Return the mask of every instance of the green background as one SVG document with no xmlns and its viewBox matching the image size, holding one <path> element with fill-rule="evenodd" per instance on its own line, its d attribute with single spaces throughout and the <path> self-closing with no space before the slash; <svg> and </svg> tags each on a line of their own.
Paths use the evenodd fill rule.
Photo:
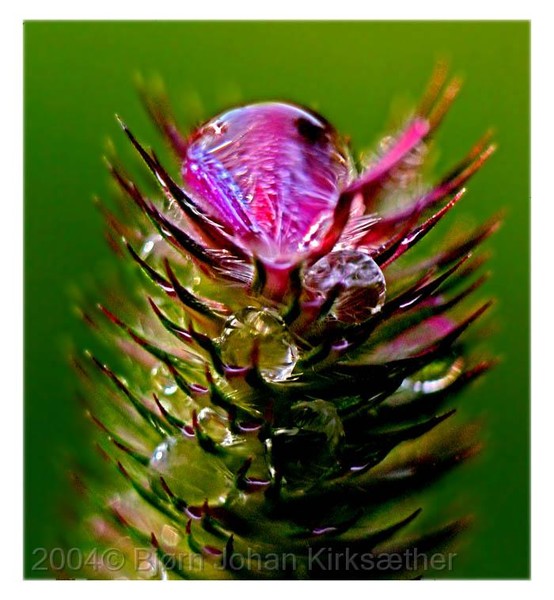
<svg viewBox="0 0 554 600">
<path fill-rule="evenodd" d="M 438 170 L 460 158 L 486 129 L 494 126 L 500 150 L 470 184 L 468 195 L 457 209 L 456 218 L 477 223 L 504 207 L 508 212 L 504 226 L 491 242 L 493 277 L 486 290 L 497 299 L 493 345 L 503 362 L 488 378 L 463 397 L 465 412 L 483 418 L 486 450 L 482 457 L 455 473 L 457 486 L 441 485 L 433 491 L 439 503 L 457 502 L 476 516 L 471 545 L 458 556 L 451 577 L 526 578 L 529 572 L 529 23 L 522 22 L 29 22 L 24 24 L 25 68 L 25 577 L 39 577 L 45 573 L 32 571 L 35 547 L 51 548 L 63 532 L 60 511 L 67 458 L 85 452 L 88 445 L 79 426 L 81 414 L 73 395 L 73 377 L 66 360 L 67 343 L 85 344 L 85 332 L 71 312 L 70 290 L 101 277 L 112 260 L 103 238 L 101 221 L 90 200 L 93 193 L 105 194 L 109 187 L 101 158 L 108 135 L 123 145 L 113 114 L 120 113 L 142 139 L 161 145 L 139 104 L 133 83 L 134 73 L 161 75 L 178 112 L 182 98 L 197 94 L 207 118 L 237 100 L 288 99 L 316 107 L 342 132 L 350 134 L 356 149 L 367 147 L 385 133 L 392 100 L 417 100 L 437 59 L 447 58 L 454 73 L 465 76 L 463 92 L 440 131 Z M 190 122 L 201 116 L 191 111 Z"/>
</svg>

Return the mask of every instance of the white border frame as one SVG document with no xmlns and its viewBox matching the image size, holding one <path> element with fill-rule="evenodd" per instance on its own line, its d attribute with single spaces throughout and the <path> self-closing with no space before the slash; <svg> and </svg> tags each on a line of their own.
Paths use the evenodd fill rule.
<svg viewBox="0 0 554 600">
<path fill-rule="evenodd" d="M 553 204 L 551 182 L 554 96 L 551 58 L 554 54 L 552 24 L 544 1 L 489 3 L 467 0 L 461 5 L 438 0 L 396 0 L 393 4 L 373 2 L 369 8 L 360 8 L 361 2 L 342 0 L 334 6 L 288 0 L 279 0 L 277 10 L 261 2 L 229 0 L 188 4 L 184 1 L 149 3 L 99 0 L 84 4 L 68 1 L 27 1 L 2 9 L 1 27 L 2 59 L 2 122 L 9 135 L 2 145 L 3 182 L 9 184 L 2 192 L 3 212 L 7 210 L 6 227 L 2 233 L 2 342 L 2 385 L 9 383 L 3 398 L 2 454 L 9 479 L 3 486 L 1 514 L 3 518 L 2 578 L 26 589 L 20 591 L 60 599 L 78 594 L 92 597 L 99 592 L 96 582 L 80 582 L 69 585 L 36 581 L 22 582 L 23 535 L 23 415 L 20 400 L 23 396 L 22 334 L 23 308 L 23 230 L 22 226 L 23 170 L 23 69 L 22 24 L 23 20 L 79 20 L 312 19 L 351 19 L 388 20 L 401 16 L 403 20 L 488 20 L 531 20 L 532 52 L 532 415 L 532 581 L 458 581 L 421 582 L 399 592 L 415 597 L 466 598 L 468 594 L 541 594 L 551 586 L 554 489 L 552 483 L 552 427 L 554 416 L 550 377 L 553 338 L 552 251 Z M 232 597 L 247 594 L 276 596 L 300 591 L 301 586 L 310 585 L 310 594 L 391 594 L 389 583 L 305 582 L 253 582 L 241 583 L 211 582 L 186 582 L 178 593 Z M 135 582 L 121 582 L 117 593 L 150 598 L 157 592 Z"/>
</svg>

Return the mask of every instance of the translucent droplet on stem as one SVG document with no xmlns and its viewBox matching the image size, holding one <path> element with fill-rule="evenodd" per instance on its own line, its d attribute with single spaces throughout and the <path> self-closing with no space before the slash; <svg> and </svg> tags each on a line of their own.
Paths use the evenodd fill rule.
<svg viewBox="0 0 554 600">
<path fill-rule="evenodd" d="M 333 452 L 337 448 L 340 441 L 344 434 L 343 426 L 334 404 L 320 399 L 311 401 L 302 401 L 298 402 L 292 406 L 291 411 L 294 424 L 301 429 L 307 431 L 324 434 L 326 439 L 326 448 Z"/>
<path fill-rule="evenodd" d="M 333 473 L 337 467 L 339 446 L 344 436 L 344 429 L 340 418 L 335 407 L 332 403 L 320 399 L 309 401 L 302 401 L 295 403 L 291 408 L 289 426 L 274 430 L 267 454 L 270 461 L 270 470 L 278 468 L 290 486 L 294 487 L 318 480 Z"/>
<path fill-rule="evenodd" d="M 178 387 L 174 379 L 171 375 L 168 368 L 161 362 L 151 369 L 151 375 L 154 385 L 158 391 L 167 396 L 175 394 L 178 388 Z"/>
<path fill-rule="evenodd" d="M 462 374 L 464 363 L 463 357 L 457 357 L 454 361 L 445 359 L 435 361 L 403 382 L 403 386 L 409 386 L 411 390 L 418 393 L 427 394 L 433 393 L 444 389 L 453 383 Z"/>
<path fill-rule="evenodd" d="M 284 322 L 277 312 L 270 309 L 260 309 L 248 307 L 229 317 L 219 340 L 219 345 L 223 362 L 230 366 L 244 367 L 251 365 L 254 345 L 258 344 L 259 351 L 258 364 L 261 374 L 270 381 L 279 381 L 289 378 L 298 360 L 298 351 Z"/>
<path fill-rule="evenodd" d="M 161 489 L 160 475 L 164 479 L 171 492 L 189 504 L 194 505 L 202 504 L 207 498 L 209 502 L 218 503 L 226 496 L 233 485 L 233 475 L 216 456 L 206 453 L 198 444 L 196 439 L 189 439 L 183 436 L 166 438 L 154 451 L 150 460 L 150 465 L 152 472 L 152 486 L 164 493 Z"/>
<path fill-rule="evenodd" d="M 198 414 L 198 422 L 202 430 L 213 440 L 218 443 L 223 444 L 232 437 L 227 426 L 228 424 L 228 419 L 222 416 L 211 408 L 205 406 Z"/>
<path fill-rule="evenodd" d="M 370 255 L 366 251 L 351 249 L 346 249 L 329 253 L 305 271 L 303 281 L 305 289 L 323 301 L 336 286 L 341 286 L 339 295 L 333 306 L 331 314 L 341 322 L 352 323 L 363 321 L 380 311 L 385 301 L 386 295 L 386 283 L 385 278 L 380 268 Z"/>
<path fill-rule="evenodd" d="M 141 258 L 145 259 L 148 258 L 163 239 L 160 234 L 155 234 L 150 236 L 145 239 L 140 251 Z"/>
</svg>

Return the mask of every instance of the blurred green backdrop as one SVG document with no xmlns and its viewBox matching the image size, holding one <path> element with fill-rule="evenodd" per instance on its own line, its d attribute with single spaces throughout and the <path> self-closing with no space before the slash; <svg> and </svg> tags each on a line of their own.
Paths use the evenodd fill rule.
<svg viewBox="0 0 554 600">
<path fill-rule="evenodd" d="M 494 252 L 492 263 L 494 276 L 486 291 L 498 299 L 493 346 L 504 361 L 488 378 L 463 397 L 465 414 L 481 416 L 485 424 L 485 455 L 454 473 L 458 485 L 434 488 L 438 506 L 457 503 L 476 516 L 471 545 L 459 553 L 451 578 L 526 578 L 529 571 L 529 23 L 517 22 L 28 22 L 24 24 L 25 71 L 25 577 L 46 575 L 32 569 L 38 547 L 52 548 L 65 533 L 59 517 L 67 459 L 86 451 L 87 441 L 79 425 L 82 414 L 73 396 L 72 375 L 64 357 L 69 339 L 82 346 L 88 337 L 71 312 L 70 290 L 100 277 L 112 260 L 103 238 L 101 222 L 90 200 L 93 193 L 105 195 L 109 181 L 100 159 L 108 135 L 120 142 L 121 136 L 113 117 L 118 111 L 142 139 L 160 145 L 136 97 L 133 74 L 161 75 L 179 113 L 180 97 L 198 95 L 206 118 L 238 100 L 289 99 L 316 107 L 344 133 L 350 133 L 356 149 L 367 147 L 385 131 L 392 100 L 417 100 L 438 58 L 447 58 L 454 73 L 463 75 L 467 83 L 439 134 L 439 170 L 461 157 L 485 130 L 493 126 L 501 149 L 472 183 L 454 218 L 468 218 L 474 224 L 504 207 L 508 210 L 505 225 L 487 246 Z M 203 115 L 191 114 L 190 122 Z"/>
</svg>

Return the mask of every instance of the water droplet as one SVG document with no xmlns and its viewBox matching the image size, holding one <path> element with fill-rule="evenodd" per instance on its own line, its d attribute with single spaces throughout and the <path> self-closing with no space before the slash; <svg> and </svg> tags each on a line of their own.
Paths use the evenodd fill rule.
<svg viewBox="0 0 554 600">
<path fill-rule="evenodd" d="M 144 242 L 140 251 L 141 258 L 146 259 L 154 250 L 156 246 L 161 242 L 163 238 L 160 234 L 155 234 L 146 238 Z"/>
<path fill-rule="evenodd" d="M 151 376 L 155 386 L 158 391 L 167 396 L 175 394 L 178 388 L 178 387 L 174 379 L 171 375 L 168 369 L 163 363 L 158 363 L 151 371 Z"/>
<path fill-rule="evenodd" d="M 386 293 L 386 283 L 385 278 L 380 268 L 367 252 L 360 250 L 346 249 L 329 253 L 304 272 L 304 288 L 323 301 L 329 292 L 340 284 L 343 288 L 332 309 L 332 314 L 340 321 L 351 323 L 360 322 L 380 311 L 385 301 Z"/>
<path fill-rule="evenodd" d="M 302 401 L 298 402 L 292 406 L 291 411 L 294 424 L 302 430 L 324 434 L 326 438 L 326 447 L 334 452 L 344 434 L 342 423 L 335 407 L 332 403 L 320 399 L 311 401 Z"/>
<path fill-rule="evenodd" d="M 335 407 L 332 403 L 320 400 L 298 402 L 291 407 L 290 421 L 287 427 L 274 430 L 270 444 L 266 444 L 267 452 L 270 459 L 270 471 L 275 472 L 276 468 L 282 473 L 286 480 L 288 485 L 294 487 L 316 481 L 333 473 L 339 464 L 337 458 L 339 445 L 344 436 L 343 425 Z"/>
<path fill-rule="evenodd" d="M 228 419 L 209 407 L 204 407 L 198 414 L 198 422 L 202 430 L 212 439 L 217 443 L 224 444 L 230 439 L 231 435 L 227 427 Z"/>
<path fill-rule="evenodd" d="M 179 542 L 181 538 L 179 531 L 175 527 L 165 524 L 162 529 L 161 539 L 164 544 L 169 547 L 175 547 Z"/>
<path fill-rule="evenodd" d="M 251 364 L 252 350 L 256 341 L 259 345 L 259 365 L 261 374 L 270 381 L 281 381 L 287 379 L 291 374 L 296 364 L 298 357 L 298 350 L 291 337 L 284 322 L 277 312 L 269 309 L 259 309 L 249 306 L 228 318 L 219 342 L 223 361 L 230 366 L 243 367 Z"/>
<path fill-rule="evenodd" d="M 195 198 L 205 210 L 230 229 L 260 258 L 273 262 L 294 262 L 308 250 L 311 244 L 303 241 L 312 239 L 315 246 L 327 229 L 315 226 L 322 212 L 332 214 L 342 189 L 353 179 L 354 171 L 348 149 L 329 123 L 316 114 L 301 107 L 282 103 L 259 103 L 233 109 L 213 119 L 199 129 L 187 149 L 182 166 L 182 174 L 187 187 L 195 193 Z"/>
<path fill-rule="evenodd" d="M 216 503 L 225 498 L 228 492 L 233 487 L 233 476 L 217 456 L 205 452 L 198 444 L 195 438 L 190 439 L 184 436 L 167 438 L 154 450 L 150 462 L 152 473 L 152 486 L 165 495 L 160 482 L 161 475 L 174 495 L 192 505 L 202 504 L 206 499 L 210 502 Z"/>
<path fill-rule="evenodd" d="M 404 381 L 402 384 L 417 393 L 428 394 L 443 390 L 453 383 L 462 374 L 464 363 L 463 357 L 457 357 L 454 361 L 440 360 L 433 362 L 417 373 Z"/>
</svg>

